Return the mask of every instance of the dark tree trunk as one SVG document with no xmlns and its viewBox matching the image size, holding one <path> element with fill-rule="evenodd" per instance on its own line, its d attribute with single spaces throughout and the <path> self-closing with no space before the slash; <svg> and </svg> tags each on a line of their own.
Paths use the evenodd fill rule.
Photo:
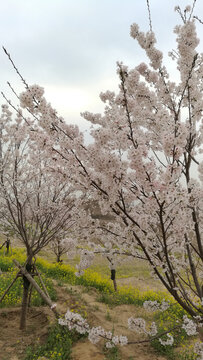
<svg viewBox="0 0 203 360">
<path fill-rule="evenodd" d="M 23 295 L 21 309 L 20 328 L 20 330 L 26 330 L 26 322 L 28 305 L 29 299 L 29 295 L 30 283 L 28 279 L 23 275 Z M 28 257 L 28 261 L 26 265 L 26 270 L 29 272 L 27 273 L 31 273 L 32 265 L 32 258 L 30 257 Z"/>
<path fill-rule="evenodd" d="M 117 286 L 116 279 L 113 280 L 114 290 L 117 291 Z"/>
<path fill-rule="evenodd" d="M 33 287 L 31 284 L 29 291 L 28 302 L 28 309 L 31 305 L 31 300 Z"/>
<path fill-rule="evenodd" d="M 115 292 L 116 291 L 117 291 L 116 275 L 116 270 L 114 269 L 112 269 L 111 272 L 111 279 L 113 282 Z"/>
<path fill-rule="evenodd" d="M 6 252 L 7 256 L 9 253 L 10 245 L 10 241 L 8 238 L 6 241 L 6 250 L 7 248 Z"/>
<path fill-rule="evenodd" d="M 22 304 L 21 309 L 20 328 L 20 330 L 26 330 L 26 321 L 27 315 L 28 301 L 29 289 L 29 285 L 28 288 L 24 287 L 23 294 Z"/>
</svg>

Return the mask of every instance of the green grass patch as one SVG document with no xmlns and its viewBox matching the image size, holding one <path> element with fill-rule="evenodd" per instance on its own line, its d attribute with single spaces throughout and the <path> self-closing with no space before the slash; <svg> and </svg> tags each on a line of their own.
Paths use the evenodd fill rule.
<svg viewBox="0 0 203 360">
<path fill-rule="evenodd" d="M 142 306 L 144 302 L 148 300 L 155 301 L 155 300 L 161 303 L 163 299 L 170 301 L 170 302 L 173 301 L 171 297 L 166 293 L 162 291 L 152 291 L 154 290 L 140 291 L 139 289 L 135 288 L 132 286 L 119 286 L 117 292 L 111 291 L 107 291 L 106 293 L 102 292 L 98 297 L 98 301 L 100 301 L 110 305 L 114 305 L 131 304 L 138 306 Z"/>
<path fill-rule="evenodd" d="M 104 352 L 105 358 L 105 360 L 122 360 L 119 349 L 117 349 L 119 348 L 115 346 L 115 347 L 109 349 L 108 350 L 105 346 L 103 352 Z"/>
<path fill-rule="evenodd" d="M 114 291 L 112 281 L 98 273 L 89 269 L 86 270 L 82 276 L 78 277 L 75 274 L 76 270 L 73 266 L 64 264 L 57 264 L 59 263 L 52 264 L 41 258 L 38 258 L 36 264 L 38 269 L 45 274 L 50 277 L 64 282 L 73 285 L 82 285 L 86 287 L 92 287 L 100 291 L 100 301 L 104 302 L 108 304 L 116 305 L 125 304 L 131 304 L 138 305 L 142 306 L 144 301 L 149 300 L 156 300 L 160 302 L 165 298 L 167 300 L 172 301 L 172 299 L 166 292 L 160 291 L 155 291 L 149 290 L 143 292 L 137 289 L 132 286 L 119 286 L 117 292 Z"/>
<path fill-rule="evenodd" d="M 118 265 L 116 271 L 116 275 L 117 279 L 127 278 L 131 277 L 136 278 L 149 279 L 150 277 L 150 271 L 151 271 L 147 263 L 139 260 L 138 258 L 135 262 L 135 260 L 132 260 L 128 259 L 128 261 L 123 261 L 122 265 Z M 102 257 L 97 256 L 94 261 L 93 265 L 91 265 L 90 269 L 98 273 L 103 277 L 110 278 L 110 273 L 109 264 L 107 260 L 106 260 Z"/>
<path fill-rule="evenodd" d="M 78 340 L 79 336 L 63 327 L 57 324 L 49 330 L 48 337 L 46 343 L 42 345 L 36 344 L 33 346 L 29 346 L 26 350 L 26 355 L 24 360 L 36 360 L 40 357 L 44 356 L 48 359 L 57 360 L 71 360 L 71 353 L 72 343 Z"/>
<path fill-rule="evenodd" d="M 183 344 L 182 348 L 179 353 L 178 356 L 178 360 L 196 360 L 200 357 L 198 355 L 194 353 L 193 348 L 193 346 L 187 346 Z"/>
</svg>

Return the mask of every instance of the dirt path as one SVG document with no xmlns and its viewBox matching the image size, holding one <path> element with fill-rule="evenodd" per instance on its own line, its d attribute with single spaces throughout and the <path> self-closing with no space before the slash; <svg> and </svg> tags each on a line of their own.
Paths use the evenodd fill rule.
<svg viewBox="0 0 203 360">
<path fill-rule="evenodd" d="M 108 305 L 98 302 L 97 299 L 98 294 L 94 289 L 84 293 L 85 288 L 78 286 L 71 286 L 65 285 L 62 287 L 57 287 L 57 293 L 58 297 L 57 306 L 61 313 L 65 313 L 68 307 L 72 309 L 78 309 L 81 315 L 86 314 L 89 323 L 93 326 L 101 326 L 110 331 L 114 330 L 117 335 L 127 335 L 130 341 L 136 341 L 144 337 L 130 331 L 127 326 L 127 320 L 130 316 L 141 317 L 146 314 L 144 309 L 136 307 L 133 305 L 122 305 L 110 308 Z M 72 351 L 73 360 L 105 360 L 106 358 L 103 351 L 104 344 L 102 341 L 95 345 L 91 344 L 88 339 L 80 341 L 73 346 L 73 353 Z M 130 345 L 120 348 L 122 360 L 165 360 L 166 358 L 155 354 L 152 347 L 148 344 L 140 345 Z"/>
<path fill-rule="evenodd" d="M 72 286 L 68 285 L 58 286 L 56 281 L 54 281 L 58 297 L 57 304 L 57 310 L 64 315 L 68 308 L 78 311 L 81 315 L 86 316 L 91 326 L 101 326 L 110 331 L 114 328 L 115 334 L 122 335 L 127 335 L 129 339 L 135 341 L 142 338 L 128 330 L 127 325 L 127 320 L 130 316 L 141 317 L 144 313 L 144 309 L 136 307 L 132 305 L 123 305 L 110 308 L 106 305 L 97 301 L 98 293 L 94 290 L 89 291 L 81 286 Z M 20 308 L 0 309 L 0 360 L 22 360 L 25 355 L 25 350 L 27 346 L 44 342 L 48 332 L 48 325 L 55 320 L 52 311 L 47 307 L 42 307 L 38 308 L 33 308 L 29 310 L 27 324 L 27 331 L 23 332 L 19 330 Z M 104 345 L 102 341 L 95 345 L 91 344 L 86 338 L 74 344 L 72 354 L 73 360 L 105 360 L 106 358 L 103 351 Z M 164 360 L 165 357 L 157 356 L 149 345 L 129 345 L 121 348 L 121 360 Z"/>
</svg>

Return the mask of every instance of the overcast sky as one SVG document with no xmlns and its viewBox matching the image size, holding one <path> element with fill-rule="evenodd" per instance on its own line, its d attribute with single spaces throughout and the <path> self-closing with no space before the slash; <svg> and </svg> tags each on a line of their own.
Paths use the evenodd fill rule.
<svg viewBox="0 0 203 360">
<path fill-rule="evenodd" d="M 133 67 L 145 60 L 144 54 L 137 44 L 129 35 L 130 25 L 134 22 L 138 23 L 143 32 L 149 30 L 148 14 L 145 0 L 0 0 L 0 29 L 1 43 L 11 55 L 17 66 L 29 84 L 37 83 L 45 88 L 47 98 L 62 116 L 69 122 L 77 123 L 84 129 L 87 123 L 80 118 L 80 112 L 86 110 L 96 112 L 101 111 L 103 106 L 99 98 L 99 92 L 107 90 L 116 90 L 118 83 L 116 72 L 116 61 L 122 61 L 127 65 Z M 150 0 L 153 30 L 157 33 L 158 46 L 166 55 L 175 45 L 175 36 L 172 29 L 180 20 L 178 15 L 174 10 L 175 5 L 179 5 L 184 8 L 188 4 L 192 5 L 192 0 Z M 10 81 L 17 91 L 22 91 L 23 87 L 2 50 L 0 54 L 0 88 L 10 97 L 9 90 L 6 86 L 6 81 Z M 203 19 L 203 0 L 197 0 L 194 14 Z M 199 38 L 203 33 L 203 26 L 198 24 Z M 170 65 L 171 71 L 175 77 L 175 69 Z"/>
</svg>

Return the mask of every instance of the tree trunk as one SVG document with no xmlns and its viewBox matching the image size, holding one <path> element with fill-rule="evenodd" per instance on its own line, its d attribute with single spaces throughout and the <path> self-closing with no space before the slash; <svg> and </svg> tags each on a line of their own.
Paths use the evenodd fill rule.
<svg viewBox="0 0 203 360">
<path fill-rule="evenodd" d="M 29 298 L 29 294 L 30 282 L 27 278 L 27 277 L 23 275 L 23 295 L 21 309 L 20 328 L 20 330 L 26 330 L 26 323 L 28 304 Z M 32 265 L 32 258 L 30 257 L 27 258 L 29 259 L 26 265 L 26 270 L 29 272 L 27 273 L 31 273 Z"/>
<path fill-rule="evenodd" d="M 7 256 L 9 254 L 10 244 L 10 240 L 11 239 L 7 238 L 6 243 L 6 250 L 7 248 L 6 252 Z"/>
<path fill-rule="evenodd" d="M 115 292 L 116 291 L 117 291 L 116 275 L 116 270 L 115 269 L 111 269 L 111 279 L 113 282 Z"/>
<path fill-rule="evenodd" d="M 29 290 L 28 303 L 28 309 L 31 305 L 31 300 L 33 287 L 32 284 Z"/>
<path fill-rule="evenodd" d="M 25 275 L 33 286 L 41 296 L 45 302 L 49 305 L 52 311 L 53 311 L 57 318 L 61 317 L 60 316 L 56 309 L 56 304 L 53 304 L 51 300 L 42 290 L 30 274 L 19 264 L 17 260 L 14 259 L 13 261 L 16 266 L 21 270 L 21 273 Z"/>
<path fill-rule="evenodd" d="M 26 330 L 26 319 L 27 315 L 28 301 L 29 289 L 29 285 L 28 288 L 24 287 L 23 294 L 22 304 L 21 309 L 20 328 L 20 330 Z"/>
<path fill-rule="evenodd" d="M 117 286 L 116 279 L 113 280 L 114 290 L 117 291 Z"/>
</svg>

